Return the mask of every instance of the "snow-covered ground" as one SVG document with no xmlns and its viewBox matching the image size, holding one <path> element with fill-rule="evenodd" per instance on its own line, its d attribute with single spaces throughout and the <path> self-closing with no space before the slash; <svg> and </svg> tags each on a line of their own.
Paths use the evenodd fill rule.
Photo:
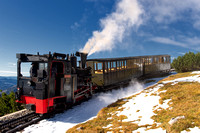
<svg viewBox="0 0 200 133">
<path fill-rule="evenodd" d="M 78 124 L 94 118 L 101 109 L 114 102 L 121 98 L 130 96 L 140 91 L 149 86 L 154 84 L 160 80 L 164 78 L 164 77 L 160 78 L 154 78 L 155 82 L 151 82 L 146 84 L 137 83 L 139 82 L 133 80 L 130 86 L 126 88 L 115 90 L 113 90 L 109 92 L 96 94 L 93 98 L 74 107 L 73 108 L 66 111 L 64 113 L 55 115 L 55 117 L 48 119 L 46 119 L 41 121 L 37 124 L 32 125 L 24 129 L 23 133 L 38 133 L 43 132 L 60 133 L 64 133 L 70 128 Z"/>
</svg>

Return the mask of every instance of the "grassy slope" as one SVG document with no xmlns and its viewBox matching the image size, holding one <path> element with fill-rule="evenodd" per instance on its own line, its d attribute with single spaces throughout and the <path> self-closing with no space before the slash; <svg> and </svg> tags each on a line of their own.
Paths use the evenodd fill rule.
<svg viewBox="0 0 200 133">
<path fill-rule="evenodd" d="M 151 89 L 156 86 L 152 86 L 137 94 L 133 96 L 126 98 L 121 99 L 114 103 L 106 107 L 99 111 L 97 117 L 84 123 L 79 124 L 72 128 L 67 131 L 68 133 L 75 132 L 106 132 L 108 131 L 121 132 L 123 131 L 130 132 L 142 127 L 149 127 L 146 129 L 154 129 L 160 127 L 168 131 L 173 133 L 177 133 L 183 130 L 187 130 L 196 126 L 200 128 L 200 83 L 181 82 L 175 85 L 171 85 L 170 83 L 166 84 L 157 91 L 167 90 L 158 94 L 161 97 L 159 101 L 161 105 L 165 99 L 171 99 L 169 106 L 169 108 L 165 109 L 159 108 L 153 111 L 156 115 L 152 116 L 152 118 L 155 122 L 160 123 L 159 126 L 157 124 L 149 125 L 144 125 L 140 126 L 136 123 L 141 120 L 139 119 L 135 121 L 125 122 L 121 121 L 127 118 L 127 116 L 117 116 L 117 112 L 121 111 L 123 110 L 122 105 L 126 103 L 130 99 L 142 93 L 146 93 Z M 186 77 L 194 75 L 190 73 L 178 73 L 180 74 L 173 75 L 159 82 L 160 84 L 163 81 L 172 80 L 177 78 Z M 178 116 L 185 116 L 185 119 L 181 119 L 171 126 L 168 123 L 172 117 L 173 118 Z"/>
<path fill-rule="evenodd" d="M 160 127 L 161 126 L 164 129 L 166 129 L 171 132 L 179 132 L 195 126 L 200 127 L 200 83 L 194 82 L 196 83 L 186 82 L 180 82 L 179 84 L 173 85 L 167 84 L 159 90 L 167 90 L 166 93 L 160 93 L 161 98 L 159 102 L 161 103 L 165 100 L 167 99 L 171 99 L 170 103 L 170 108 L 158 110 L 153 111 L 157 114 L 153 116 L 154 121 L 161 123 Z M 178 116 L 185 116 L 185 119 L 181 119 L 177 122 L 171 126 L 167 123 L 169 122 L 171 118 L 175 118 Z"/>
</svg>

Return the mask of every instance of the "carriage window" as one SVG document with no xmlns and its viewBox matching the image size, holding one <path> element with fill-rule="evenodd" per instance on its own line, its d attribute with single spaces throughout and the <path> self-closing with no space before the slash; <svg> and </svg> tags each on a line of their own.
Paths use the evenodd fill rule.
<svg viewBox="0 0 200 133">
<path fill-rule="evenodd" d="M 98 63 L 98 70 L 102 70 L 102 63 Z"/>
<path fill-rule="evenodd" d="M 153 64 L 153 58 L 149 58 L 149 64 Z"/>
<path fill-rule="evenodd" d="M 120 65 L 118 60 L 117 63 L 117 70 L 119 70 L 119 65 Z"/>
<path fill-rule="evenodd" d="M 163 63 L 166 63 L 166 57 L 163 57 Z"/>
<path fill-rule="evenodd" d="M 168 57 L 164 57 L 166 58 L 166 62 L 164 63 L 168 63 Z"/>
<path fill-rule="evenodd" d="M 116 69 L 116 62 L 114 61 L 112 62 L 111 63 L 111 71 L 115 71 Z"/>
<path fill-rule="evenodd" d="M 158 58 L 156 57 L 154 57 L 154 64 L 158 63 Z"/>
<path fill-rule="evenodd" d="M 164 58 L 162 57 L 160 57 L 160 63 L 164 63 Z"/>
<path fill-rule="evenodd" d="M 151 59 L 152 58 L 146 58 L 148 59 L 147 62 L 148 60 L 148 65 L 150 65 Z"/>
<path fill-rule="evenodd" d="M 108 72 L 110 72 L 110 62 L 108 62 Z"/>
<path fill-rule="evenodd" d="M 166 62 L 169 63 L 170 61 L 169 55 L 167 58 L 166 56 Z"/>
<path fill-rule="evenodd" d="M 94 65 L 94 70 L 98 70 L 97 63 L 94 63 L 95 67 Z"/>
<path fill-rule="evenodd" d="M 104 62 L 104 72 L 107 73 L 108 73 L 108 62 Z"/>
<path fill-rule="evenodd" d="M 148 66 L 148 58 L 145 58 L 145 62 Z"/>
<path fill-rule="evenodd" d="M 102 63 L 95 63 L 95 71 L 94 69 L 95 74 L 103 74 Z"/>
</svg>

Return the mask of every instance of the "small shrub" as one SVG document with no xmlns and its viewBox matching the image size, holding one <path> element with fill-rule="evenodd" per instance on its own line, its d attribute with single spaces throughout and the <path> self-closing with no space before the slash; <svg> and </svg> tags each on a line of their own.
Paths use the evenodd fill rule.
<svg viewBox="0 0 200 133">
<path fill-rule="evenodd" d="M 2 93 L 2 95 L 0 97 L 0 116 L 2 116 L 9 113 L 15 112 L 24 108 L 20 105 L 22 104 L 20 104 L 15 101 L 15 96 L 14 92 L 11 92 L 11 93 L 7 95 L 6 93 Z"/>
</svg>

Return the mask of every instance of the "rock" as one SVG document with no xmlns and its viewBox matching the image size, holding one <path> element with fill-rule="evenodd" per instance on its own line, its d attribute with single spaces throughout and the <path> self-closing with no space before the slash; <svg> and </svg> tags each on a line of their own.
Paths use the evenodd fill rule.
<svg viewBox="0 0 200 133">
<path fill-rule="evenodd" d="M 80 128 L 79 126 L 76 130 L 80 131 L 81 130 L 84 128 L 80 126 Z"/>
<path fill-rule="evenodd" d="M 168 122 L 170 125 L 171 126 L 175 123 L 180 119 L 185 119 L 185 116 L 179 116 L 175 118 L 173 118 Z"/>
</svg>

